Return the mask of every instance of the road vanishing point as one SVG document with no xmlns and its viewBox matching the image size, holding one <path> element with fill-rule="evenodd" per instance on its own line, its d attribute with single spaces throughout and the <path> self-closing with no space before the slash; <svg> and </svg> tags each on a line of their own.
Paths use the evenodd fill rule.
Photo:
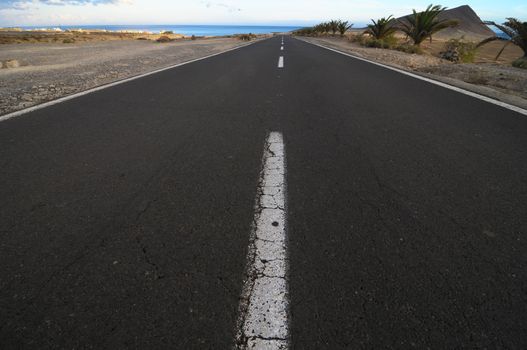
<svg viewBox="0 0 527 350">
<path fill-rule="evenodd" d="M 291 38 L 278 36 L 240 48 L 0 118 L 0 349 L 372 349 L 527 349 L 527 122 L 526 111 Z"/>
</svg>

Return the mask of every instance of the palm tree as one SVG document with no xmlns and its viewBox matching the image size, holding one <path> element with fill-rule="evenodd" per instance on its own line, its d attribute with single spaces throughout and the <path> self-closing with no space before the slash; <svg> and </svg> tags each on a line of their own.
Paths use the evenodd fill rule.
<svg viewBox="0 0 527 350">
<path fill-rule="evenodd" d="M 393 34 L 397 31 L 397 27 L 393 24 L 393 16 L 391 15 L 386 18 L 381 18 L 376 21 L 372 19 L 372 24 L 368 25 L 366 31 L 363 33 L 370 34 L 374 39 L 381 40 Z"/>
<path fill-rule="evenodd" d="M 330 27 L 328 22 L 324 22 L 315 26 L 315 31 L 321 33 L 327 34 L 330 30 Z"/>
<path fill-rule="evenodd" d="M 345 36 L 344 35 L 353 25 L 354 24 L 349 24 L 349 22 L 347 21 L 339 21 L 338 26 L 338 30 L 341 36 Z"/>
<path fill-rule="evenodd" d="M 508 41 L 503 47 L 498 54 L 495 59 L 497 60 L 500 56 L 508 44 L 512 43 L 520 47 L 524 51 L 524 56 L 513 62 L 513 65 L 522 68 L 527 68 L 527 22 L 522 22 L 514 18 L 507 18 L 507 22 L 506 22 L 501 25 L 495 23 L 491 21 L 486 21 L 485 24 L 495 26 L 509 37 L 509 39 L 505 39 L 497 36 L 486 39 L 479 43 L 478 46 L 479 47 L 491 41 L 499 40 L 503 40 Z"/>
<path fill-rule="evenodd" d="M 425 11 L 417 13 L 414 8 L 413 14 L 407 17 L 403 21 L 399 20 L 400 28 L 405 34 L 413 40 L 415 46 L 419 46 L 424 40 L 428 38 L 432 41 L 432 35 L 446 28 L 456 26 L 459 22 L 452 20 L 439 20 L 438 17 L 446 8 L 439 5 L 434 5 L 430 4 Z"/>
<path fill-rule="evenodd" d="M 331 20 L 328 24 L 329 26 L 330 31 L 331 29 L 333 36 L 338 31 L 339 27 L 338 28 L 339 22 L 335 20 Z"/>
</svg>

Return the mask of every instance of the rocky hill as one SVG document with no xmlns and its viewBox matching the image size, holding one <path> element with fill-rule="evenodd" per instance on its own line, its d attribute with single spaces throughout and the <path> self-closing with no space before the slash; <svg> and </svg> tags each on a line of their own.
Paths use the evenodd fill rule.
<svg viewBox="0 0 527 350">
<path fill-rule="evenodd" d="M 446 29 L 436 34 L 435 37 L 448 38 L 459 38 L 463 36 L 467 39 L 481 39 L 491 37 L 496 35 L 492 30 L 483 23 L 481 19 L 471 7 L 466 5 L 455 8 L 446 10 L 438 17 L 442 20 L 444 19 L 451 20 L 456 20 L 460 23 L 455 27 Z M 404 21 L 407 16 L 402 17 L 398 19 Z"/>
</svg>

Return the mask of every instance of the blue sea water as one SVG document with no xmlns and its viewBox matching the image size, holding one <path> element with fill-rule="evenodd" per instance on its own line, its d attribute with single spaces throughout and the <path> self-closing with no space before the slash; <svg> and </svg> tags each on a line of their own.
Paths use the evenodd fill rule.
<svg viewBox="0 0 527 350">
<path fill-rule="evenodd" d="M 509 40 L 511 38 L 508 35 L 500 31 L 495 31 L 496 35 L 501 38 Z"/>
<path fill-rule="evenodd" d="M 228 25 L 86 25 L 68 26 L 51 26 L 26 26 L 21 28 L 26 29 L 59 28 L 63 30 L 76 29 L 92 30 L 99 29 L 97 30 L 119 31 L 123 30 L 142 31 L 157 33 L 164 31 L 172 31 L 177 34 L 203 36 L 220 36 L 238 34 L 265 34 L 277 32 L 287 32 L 298 29 L 300 27 L 286 26 L 250 26 Z"/>
</svg>

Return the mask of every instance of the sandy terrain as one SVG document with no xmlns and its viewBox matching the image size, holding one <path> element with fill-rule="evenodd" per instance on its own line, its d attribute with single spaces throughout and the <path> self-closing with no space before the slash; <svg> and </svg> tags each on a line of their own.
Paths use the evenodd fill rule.
<svg viewBox="0 0 527 350">
<path fill-rule="evenodd" d="M 147 40 L 93 41 L 71 44 L 43 44 L 10 44 L 1 46 L 0 55 L 0 62 L 15 60 L 21 65 L 17 68 L 0 69 L 0 115 L 91 88 L 121 79 L 222 51 L 245 44 L 241 40 L 233 38 L 218 38 L 214 39 L 189 40 L 160 43 Z"/>
<path fill-rule="evenodd" d="M 173 40 L 185 38 L 179 34 L 164 34 L 142 33 L 118 32 L 90 31 L 66 31 L 62 32 L 40 31 L 19 31 L 0 29 L 0 44 L 41 43 L 74 43 L 90 41 L 104 41 L 127 40 L 157 40 L 163 35 Z"/>
<path fill-rule="evenodd" d="M 363 47 L 356 43 L 350 42 L 347 38 L 329 37 L 305 37 L 301 39 L 344 51 L 365 58 L 419 74 L 487 96 L 527 109 L 527 70 L 515 68 L 509 65 L 513 60 L 523 55 L 519 48 L 510 45 L 496 64 L 493 59 L 501 47 L 498 42 L 487 45 L 480 49 L 476 58 L 476 63 L 462 64 L 456 64 L 435 57 L 431 53 L 439 52 L 444 45 L 444 41 L 437 40 L 432 43 L 423 44 L 424 54 L 420 55 L 403 53 L 393 50 L 370 48 Z"/>
</svg>

